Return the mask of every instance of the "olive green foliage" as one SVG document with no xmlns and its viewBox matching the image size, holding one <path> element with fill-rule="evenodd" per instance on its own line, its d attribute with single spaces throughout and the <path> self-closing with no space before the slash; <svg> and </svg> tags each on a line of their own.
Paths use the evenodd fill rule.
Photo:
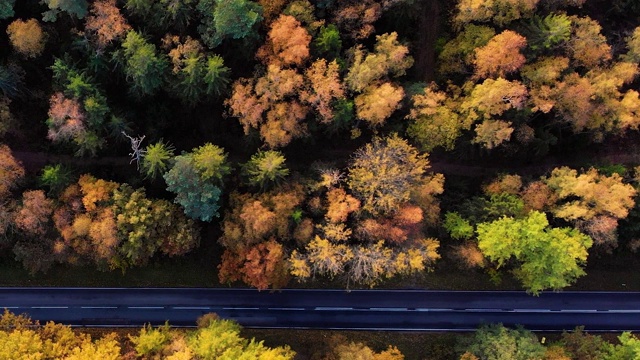
<svg viewBox="0 0 640 360">
<path fill-rule="evenodd" d="M 329 25 L 321 27 L 319 32 L 315 40 L 314 39 L 314 44 L 318 52 L 322 54 L 326 54 L 330 58 L 334 58 L 338 57 L 342 48 L 342 42 L 338 28 L 334 24 L 329 24 Z"/>
<path fill-rule="evenodd" d="M 603 358 L 605 360 L 634 360 L 640 358 L 640 339 L 636 336 L 628 332 L 624 332 L 622 335 L 618 336 L 618 341 L 621 343 L 616 345 L 612 344 L 606 344 L 605 349 L 605 354 Z"/>
<path fill-rule="evenodd" d="M 149 145 L 145 149 L 145 150 L 141 165 L 141 172 L 145 174 L 145 176 L 151 179 L 154 179 L 164 174 L 167 170 L 170 162 L 174 155 L 174 147 L 166 143 L 160 141 Z"/>
<path fill-rule="evenodd" d="M 528 26 L 526 34 L 527 42 L 528 47 L 534 50 L 549 49 L 568 41 L 571 35 L 572 27 L 572 21 L 566 14 L 550 14 L 543 18 L 537 15 L 532 17 Z"/>
<path fill-rule="evenodd" d="M 14 12 L 13 7 L 15 3 L 15 0 L 0 0 L 0 19 L 4 19 L 9 18 L 14 16 Z"/>
<path fill-rule="evenodd" d="M 41 2 L 47 5 L 50 10 L 46 11 L 42 14 L 43 16 L 43 21 L 50 22 L 55 22 L 57 19 L 57 17 L 61 11 L 68 13 L 69 15 L 80 19 L 84 18 L 88 11 L 88 4 L 86 0 L 41 0 Z"/>
<path fill-rule="evenodd" d="M 223 179 L 230 171 L 230 167 L 227 162 L 226 155 L 221 148 L 211 144 L 206 144 L 188 153 L 174 157 L 174 163 L 169 171 L 163 176 L 167 185 L 167 190 L 176 194 L 175 202 L 181 204 L 187 216 L 204 221 L 209 221 L 214 217 L 218 217 L 219 202 L 222 191 L 221 187 Z"/>
<path fill-rule="evenodd" d="M 289 170 L 285 164 L 285 156 L 279 151 L 270 150 L 266 151 L 260 151 L 252 156 L 250 160 L 243 166 L 243 170 L 247 177 L 249 184 L 264 189 L 272 185 L 277 185 L 289 174 Z"/>
<path fill-rule="evenodd" d="M 168 62 L 164 56 L 157 54 L 156 50 L 156 46 L 148 42 L 142 35 L 137 32 L 132 30 L 127 35 L 125 39 L 122 43 L 121 55 L 124 61 L 123 67 L 127 78 L 131 85 L 131 91 L 137 95 L 149 95 L 154 93 L 163 85 L 165 73 L 168 67 Z"/>
<path fill-rule="evenodd" d="M 47 187 L 49 190 L 49 194 L 57 194 L 72 182 L 72 173 L 70 169 L 61 164 L 56 164 L 54 165 L 46 165 L 42 170 L 38 180 L 41 185 Z"/>
<path fill-rule="evenodd" d="M 478 329 L 468 344 L 461 344 L 460 348 L 464 352 L 474 355 L 477 359 L 496 360 L 523 360 L 542 359 L 545 352 L 545 348 L 538 340 L 535 334 L 522 328 L 513 329 L 509 329 L 500 324 L 483 326 Z"/>
<path fill-rule="evenodd" d="M 513 270 L 515 276 L 520 280 L 527 291 L 536 294 L 545 289 L 552 289 L 557 290 L 572 284 L 579 277 L 585 274 L 582 266 L 587 260 L 588 250 L 593 243 L 592 239 L 575 229 L 567 228 L 551 228 L 544 213 L 532 211 L 524 219 L 515 219 L 507 216 L 495 221 L 478 224 L 477 229 L 478 245 L 484 256 L 495 263 L 498 268 L 505 266 L 515 262 L 517 266 Z"/>
<path fill-rule="evenodd" d="M 144 189 L 134 189 L 126 183 L 118 187 L 113 193 L 113 207 L 116 218 L 118 236 L 121 240 L 116 258 L 111 261 L 111 267 L 123 269 L 133 266 L 145 265 L 149 259 L 159 251 L 170 256 L 182 255 L 199 246 L 200 238 L 199 230 L 192 221 L 183 215 L 176 206 L 165 200 L 155 200 L 147 198 Z"/>
<path fill-rule="evenodd" d="M 474 228 L 469 222 L 469 221 L 460 216 L 457 212 L 447 212 L 445 215 L 445 220 L 443 225 L 445 229 L 449 232 L 450 236 L 455 239 L 466 239 L 471 238 L 474 234 Z"/>
<path fill-rule="evenodd" d="M 235 322 L 228 320 L 213 320 L 206 326 L 202 327 L 188 335 L 187 339 L 187 343 L 192 352 L 197 358 L 204 359 L 232 360 L 239 359 L 262 359 L 293 360 L 295 353 L 288 346 L 273 348 L 266 347 L 261 341 L 259 342 L 254 339 L 249 340 L 245 339 L 240 336 L 240 326 Z"/>
<path fill-rule="evenodd" d="M 262 20 L 262 7 L 258 4 L 252 1 L 246 0 L 200 0 L 197 7 L 202 16 L 202 22 L 198 29 L 201 35 L 203 43 L 211 48 L 217 47 L 224 39 L 249 39 L 257 37 L 257 26 Z"/>
<path fill-rule="evenodd" d="M 170 340 L 171 336 L 169 332 L 170 330 L 168 323 L 163 326 L 154 328 L 149 325 L 144 326 L 140 331 L 139 336 L 134 336 L 128 335 L 133 344 L 137 355 L 142 357 L 149 358 L 156 356 L 160 356 L 163 349 Z"/>
</svg>

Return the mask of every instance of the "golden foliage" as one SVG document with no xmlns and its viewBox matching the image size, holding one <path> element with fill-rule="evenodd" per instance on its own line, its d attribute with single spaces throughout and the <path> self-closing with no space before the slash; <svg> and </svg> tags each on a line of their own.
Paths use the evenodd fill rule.
<svg viewBox="0 0 640 360">
<path fill-rule="evenodd" d="M 583 17 L 571 16 L 570 18 L 573 24 L 573 32 L 570 40 L 568 46 L 574 62 L 579 66 L 583 66 L 588 69 L 595 67 L 612 58 L 612 52 L 611 47 L 607 44 L 606 39 L 600 32 L 602 28 L 597 21 L 587 17 Z"/>
<path fill-rule="evenodd" d="M 501 115 L 509 109 L 523 109 L 528 93 L 526 86 L 518 81 L 511 81 L 501 78 L 497 79 L 485 79 L 482 84 L 474 85 L 470 94 L 464 100 L 460 106 L 461 110 L 467 114 L 468 121 L 473 122 L 480 119 L 490 119 L 494 116 Z"/>
<path fill-rule="evenodd" d="M 526 59 L 519 51 L 525 47 L 527 43 L 525 38 L 519 34 L 510 30 L 506 30 L 501 33 L 494 36 L 485 46 L 475 49 L 474 66 L 475 64 L 475 76 L 478 78 L 493 77 L 503 77 L 507 74 L 515 72 L 525 63 Z"/>
<path fill-rule="evenodd" d="M 327 196 L 328 205 L 325 217 L 330 223 L 336 223 L 345 222 L 349 214 L 360 209 L 360 201 L 347 193 L 342 188 L 336 188 L 328 191 Z"/>
<path fill-rule="evenodd" d="M 381 126 L 392 113 L 400 107 L 400 102 L 404 96 L 404 91 L 402 87 L 386 82 L 378 86 L 373 85 L 365 88 L 363 93 L 359 95 L 355 98 L 356 112 L 358 118 L 367 122 L 372 128 Z"/>
<path fill-rule="evenodd" d="M 46 37 L 38 21 L 32 18 L 25 21 L 18 19 L 13 21 L 7 28 L 7 34 L 12 45 L 17 52 L 26 57 L 34 58 L 41 54 L 44 49 Z"/>
<path fill-rule="evenodd" d="M 476 135 L 472 141 L 472 143 L 480 144 L 487 149 L 492 149 L 507 141 L 509 141 L 514 130 L 511 126 L 511 122 L 500 120 L 485 119 L 482 123 L 476 125 L 475 129 Z"/>
<path fill-rule="evenodd" d="M 85 174 L 79 177 L 78 184 L 83 195 L 82 202 L 86 211 L 91 212 L 96 210 L 98 205 L 107 201 L 111 198 L 113 191 L 118 187 L 118 183 L 101 179 L 97 179 L 91 175 Z"/>
<path fill-rule="evenodd" d="M 466 23 L 475 21 L 482 22 L 487 22 L 491 21 L 499 25 L 504 25 L 512 21 L 528 16 L 534 12 L 539 0 L 460 0 L 457 4 L 457 13 L 453 20 L 459 25 Z"/>
<path fill-rule="evenodd" d="M 629 211 L 634 205 L 634 198 L 637 192 L 632 186 L 623 182 L 623 178 L 616 173 L 609 176 L 599 174 L 597 170 L 593 168 L 584 173 L 580 174 L 575 170 L 567 167 L 560 167 L 553 170 L 550 177 L 543 181 L 554 191 L 558 200 L 552 212 L 558 217 L 568 220 L 589 220 L 599 215 L 605 215 L 615 219 L 622 219 L 627 217 Z"/>
</svg>

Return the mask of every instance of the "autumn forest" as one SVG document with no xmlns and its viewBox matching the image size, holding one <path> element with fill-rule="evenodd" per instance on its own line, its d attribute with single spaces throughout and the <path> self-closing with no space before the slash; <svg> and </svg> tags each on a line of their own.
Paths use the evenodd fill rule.
<svg viewBox="0 0 640 360">
<path fill-rule="evenodd" d="M 200 286 L 247 286 L 265 290 L 296 286 L 358 288 L 406 286 L 422 288 L 425 280 L 450 272 L 469 278 L 488 278 L 494 288 L 511 281 L 534 296 L 542 291 L 567 289 L 599 269 L 625 264 L 627 272 L 638 272 L 640 201 L 640 132 L 640 2 L 627 0 L 0 0 L 0 242 L 3 266 L 26 268 L 36 285 L 39 276 L 59 267 L 123 273 L 148 266 L 164 269 L 170 278 L 173 259 L 203 258 L 216 276 Z"/>
</svg>

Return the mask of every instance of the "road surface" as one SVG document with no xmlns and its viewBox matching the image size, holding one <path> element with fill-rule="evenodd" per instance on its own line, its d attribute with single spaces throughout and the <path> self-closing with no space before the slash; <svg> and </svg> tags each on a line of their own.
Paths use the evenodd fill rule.
<svg viewBox="0 0 640 360">
<path fill-rule="evenodd" d="M 15 313 L 25 313 L 42 322 L 49 320 L 76 326 L 140 326 L 146 323 L 161 325 L 167 321 L 174 326 L 195 326 L 196 317 L 213 311 L 224 318 L 234 319 L 245 327 L 262 328 L 301 328 L 422 331 L 474 331 L 480 324 L 500 322 L 508 326 L 521 325 L 528 329 L 538 331 L 555 331 L 570 330 L 581 324 L 589 331 L 640 331 L 640 292 L 576 292 L 542 293 L 537 297 L 516 291 L 490 292 L 399 290 L 285 290 L 273 292 L 242 289 L 156 288 L 0 288 L 0 308 L 6 308 Z"/>
</svg>

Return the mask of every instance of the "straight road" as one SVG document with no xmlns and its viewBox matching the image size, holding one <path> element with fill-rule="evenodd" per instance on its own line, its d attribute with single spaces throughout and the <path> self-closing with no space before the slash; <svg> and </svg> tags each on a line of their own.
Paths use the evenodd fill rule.
<svg viewBox="0 0 640 360">
<path fill-rule="evenodd" d="M 397 290 L 284 290 L 273 292 L 244 289 L 157 288 L 0 288 L 0 308 L 6 308 L 15 313 L 25 313 L 42 322 L 49 320 L 77 326 L 140 326 L 146 323 L 161 325 L 166 321 L 175 326 L 194 326 L 196 317 L 213 311 L 224 318 L 234 319 L 245 327 L 270 328 L 304 328 L 437 331 L 468 331 L 476 329 L 480 324 L 500 322 L 508 326 L 521 325 L 531 330 L 548 331 L 570 330 L 579 325 L 590 331 L 640 331 L 640 292 L 576 292 L 542 293 L 537 298 L 522 292 L 488 292 Z"/>
</svg>

